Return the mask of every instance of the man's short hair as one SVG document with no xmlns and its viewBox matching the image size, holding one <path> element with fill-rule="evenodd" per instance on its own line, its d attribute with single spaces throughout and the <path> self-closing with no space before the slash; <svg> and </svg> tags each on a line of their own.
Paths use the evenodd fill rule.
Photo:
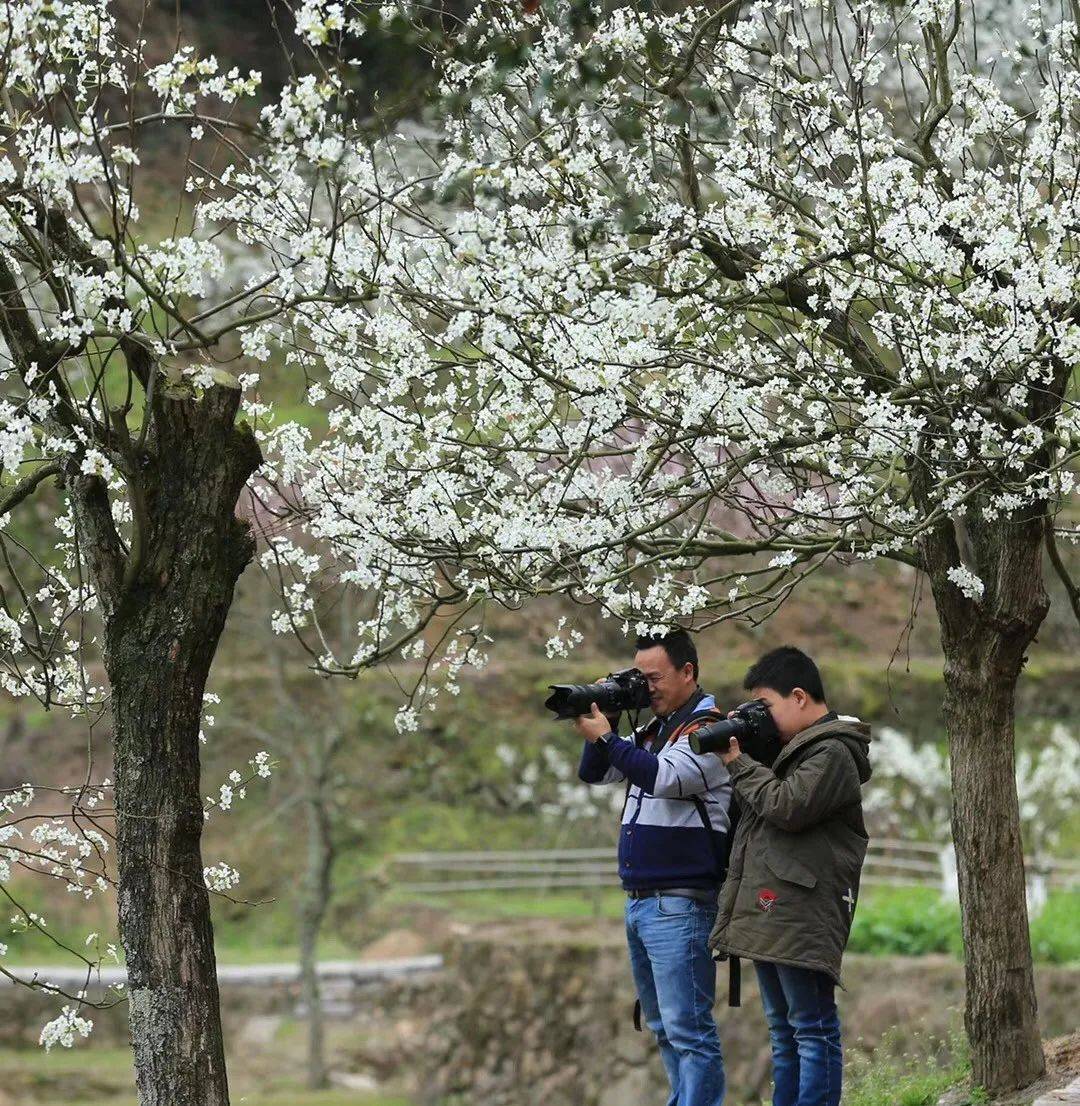
<svg viewBox="0 0 1080 1106">
<path fill-rule="evenodd" d="M 665 635 L 638 635 L 635 649 L 642 650 L 662 646 L 674 667 L 680 670 L 687 662 L 693 665 L 693 676 L 696 681 L 699 676 L 698 652 L 692 638 L 686 630 L 679 628 Z"/>
<path fill-rule="evenodd" d="M 801 688 L 817 702 L 826 703 L 826 697 L 820 673 L 814 661 L 797 647 L 783 646 L 763 655 L 748 671 L 744 680 L 743 689 L 768 688 L 784 696 L 789 695 L 796 687 Z"/>
</svg>

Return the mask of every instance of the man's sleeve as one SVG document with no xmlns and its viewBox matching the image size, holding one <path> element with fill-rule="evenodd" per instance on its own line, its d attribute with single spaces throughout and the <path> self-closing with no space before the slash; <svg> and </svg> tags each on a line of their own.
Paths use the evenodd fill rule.
<svg viewBox="0 0 1080 1106">
<path fill-rule="evenodd" d="M 688 798 L 718 789 L 728 781 L 729 773 L 720 757 L 710 753 L 695 754 L 690 747 L 688 737 L 681 737 L 678 741 L 665 747 L 657 759 L 658 767 L 652 791 L 657 798 Z"/>
<path fill-rule="evenodd" d="M 608 753 L 608 747 L 605 743 L 585 741 L 578 772 L 579 779 L 588 784 L 602 784 L 622 781 L 625 777 L 618 769 L 612 766 Z"/>
<path fill-rule="evenodd" d="M 729 763 L 728 768 L 734 788 L 741 800 L 767 821 L 784 830 L 797 832 L 819 823 L 838 810 L 859 800 L 861 787 L 853 757 L 840 742 L 828 742 L 820 745 L 782 781 L 769 769 L 744 753 Z"/>
<path fill-rule="evenodd" d="M 659 758 L 647 750 L 637 747 L 634 742 L 613 736 L 606 744 L 605 751 L 612 768 L 620 773 L 619 778 L 625 778 L 647 793 L 651 793 L 657 777 L 659 768 Z"/>
</svg>

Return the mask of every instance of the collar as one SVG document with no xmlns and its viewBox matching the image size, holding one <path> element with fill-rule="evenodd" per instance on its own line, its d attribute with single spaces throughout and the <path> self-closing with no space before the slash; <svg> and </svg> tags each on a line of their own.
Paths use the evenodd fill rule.
<svg viewBox="0 0 1080 1106">
<path fill-rule="evenodd" d="M 803 729 L 783 746 L 772 767 L 775 774 L 779 765 L 797 752 L 829 732 L 829 727 L 841 720 L 836 712 L 830 711 L 829 713 Z"/>
</svg>

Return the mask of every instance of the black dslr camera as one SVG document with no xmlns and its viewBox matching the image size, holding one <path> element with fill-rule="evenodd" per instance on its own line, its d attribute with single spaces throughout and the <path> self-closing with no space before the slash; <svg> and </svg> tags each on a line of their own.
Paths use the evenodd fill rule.
<svg viewBox="0 0 1080 1106">
<path fill-rule="evenodd" d="M 594 684 L 578 685 L 548 685 L 552 693 L 545 702 L 545 707 L 555 713 L 557 720 L 569 719 L 590 713 L 591 704 L 595 702 L 603 714 L 612 716 L 624 711 L 640 710 L 649 706 L 651 698 L 647 680 L 641 671 L 634 667 L 609 674 L 606 678 Z"/>
<path fill-rule="evenodd" d="M 756 699 L 741 704 L 734 709 L 733 716 L 699 729 L 689 736 L 690 747 L 697 753 L 719 753 L 727 751 L 732 737 L 737 738 L 743 751 L 761 763 L 771 767 L 781 750 L 780 736 L 768 707 L 762 699 Z"/>
</svg>

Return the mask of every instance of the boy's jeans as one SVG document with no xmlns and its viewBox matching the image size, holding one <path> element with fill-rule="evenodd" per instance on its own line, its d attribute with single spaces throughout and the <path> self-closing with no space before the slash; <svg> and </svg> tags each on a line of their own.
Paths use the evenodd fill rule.
<svg viewBox="0 0 1080 1106">
<path fill-rule="evenodd" d="M 834 997 L 834 982 L 825 974 L 815 970 L 755 961 L 756 973 L 770 1035 L 773 1059 L 773 1106 L 838 1106 L 841 1094 L 842 1056 L 839 1018 Z"/>
<path fill-rule="evenodd" d="M 716 969 L 706 945 L 716 914 L 715 904 L 677 896 L 663 895 L 626 901 L 626 927 L 632 971 L 645 1022 L 656 1037 L 671 1087 L 668 1106 L 720 1106 L 724 1098 L 725 1079 L 719 1038 L 713 1015 Z"/>
</svg>

